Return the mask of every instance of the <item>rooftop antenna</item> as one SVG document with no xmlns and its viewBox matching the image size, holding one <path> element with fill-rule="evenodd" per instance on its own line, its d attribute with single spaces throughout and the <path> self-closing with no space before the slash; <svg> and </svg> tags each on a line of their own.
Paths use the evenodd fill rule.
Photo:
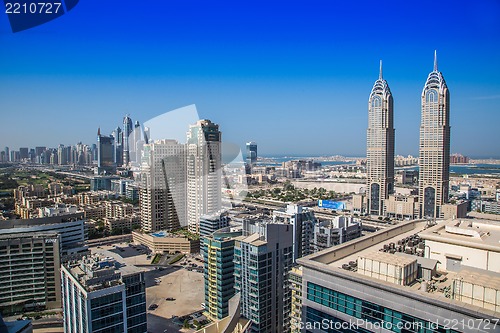
<svg viewBox="0 0 500 333">
<path fill-rule="evenodd" d="M 437 52 L 435 49 L 434 58 L 434 71 L 437 72 L 438 70 L 437 54 Z"/>
</svg>

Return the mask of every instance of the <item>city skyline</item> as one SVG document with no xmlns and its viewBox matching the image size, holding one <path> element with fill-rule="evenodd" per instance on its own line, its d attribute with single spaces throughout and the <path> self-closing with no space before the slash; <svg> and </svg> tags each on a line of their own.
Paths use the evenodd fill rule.
<svg viewBox="0 0 500 333">
<path fill-rule="evenodd" d="M 421 88 L 432 65 L 432 52 L 437 48 L 441 69 L 445 74 L 451 91 L 451 150 L 476 158 L 500 157 L 495 144 L 500 138 L 495 126 L 500 120 L 497 110 L 500 103 L 500 63 L 499 28 L 500 4 L 494 1 L 462 6 L 446 2 L 417 4 L 413 7 L 389 1 L 381 12 L 377 3 L 333 5 L 322 0 L 311 5 L 290 3 L 286 7 L 256 1 L 251 7 L 240 4 L 198 4 L 194 10 L 185 4 L 164 4 L 136 11 L 125 1 L 118 9 L 102 2 L 99 12 L 89 3 L 81 3 L 66 15 L 44 25 L 16 34 L 11 32 L 5 15 L 0 15 L 0 41 L 3 51 L 0 55 L 0 109 L 3 123 L 14 125 L 4 127 L 0 136 L 0 147 L 35 147 L 39 141 L 53 148 L 60 144 L 95 143 L 95 129 L 99 127 L 108 136 L 126 114 L 142 123 L 165 111 L 196 103 L 201 117 L 215 121 L 224 129 L 225 140 L 237 143 L 243 149 L 247 141 L 259 142 L 259 155 L 332 155 L 363 156 L 366 149 L 366 100 L 380 58 L 384 61 L 384 75 L 391 83 L 395 106 L 396 155 L 418 155 Z M 435 16 L 440 16 L 440 26 L 446 27 L 446 34 L 429 34 L 427 27 Z M 380 21 L 389 20 L 395 28 L 385 32 L 382 39 L 374 33 Z"/>
</svg>

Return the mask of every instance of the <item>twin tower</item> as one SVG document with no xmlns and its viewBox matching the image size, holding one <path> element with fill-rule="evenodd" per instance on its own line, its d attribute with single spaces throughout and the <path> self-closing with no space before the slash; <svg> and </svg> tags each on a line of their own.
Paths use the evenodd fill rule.
<svg viewBox="0 0 500 333">
<path fill-rule="evenodd" d="M 436 51 L 434 57 L 434 69 L 428 76 L 421 95 L 421 112 L 419 158 L 419 197 L 420 217 L 439 218 L 441 214 L 441 206 L 448 202 L 449 190 L 450 134 L 449 115 L 449 92 L 442 73 L 438 71 Z M 387 82 L 382 75 L 382 62 L 380 62 L 380 74 L 373 87 L 368 102 L 367 157 L 367 212 L 372 215 L 385 215 L 384 201 L 394 192 L 394 160 L 395 132 L 393 122 L 393 98 Z"/>
</svg>

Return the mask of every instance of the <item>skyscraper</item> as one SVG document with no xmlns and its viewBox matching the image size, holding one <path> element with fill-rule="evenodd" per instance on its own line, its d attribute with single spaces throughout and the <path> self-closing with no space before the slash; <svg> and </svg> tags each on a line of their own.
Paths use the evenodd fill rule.
<svg viewBox="0 0 500 333">
<path fill-rule="evenodd" d="M 116 165 L 114 161 L 114 138 L 111 136 L 105 136 L 101 135 L 99 127 L 97 135 L 98 160 L 97 169 L 97 174 L 107 173 L 108 174 L 112 174 L 116 173 Z"/>
<path fill-rule="evenodd" d="M 257 225 L 258 232 L 248 236 L 244 235 L 235 238 L 234 251 L 234 265 L 235 291 L 241 293 L 241 314 L 252 321 L 252 332 L 266 333 L 283 332 L 288 332 L 290 326 L 291 294 L 288 277 L 293 261 L 293 230 L 289 224 L 275 223 L 264 223 Z"/>
<path fill-rule="evenodd" d="M 250 166 L 254 165 L 257 161 L 257 143 L 253 142 L 247 142 L 246 145 L 246 156 L 247 162 Z"/>
<path fill-rule="evenodd" d="M 199 220 L 201 215 L 214 213 L 220 210 L 221 206 L 221 133 L 219 130 L 219 125 L 213 123 L 209 120 L 200 120 L 195 124 L 190 126 L 187 135 L 187 149 L 188 153 L 187 162 L 187 186 L 188 218 L 188 225 L 190 232 L 199 233 Z"/>
<path fill-rule="evenodd" d="M 186 158 L 185 145 L 181 144 L 174 140 L 158 140 L 144 146 L 144 160 L 141 167 L 142 175 L 142 181 L 140 195 L 140 200 L 142 227 L 144 231 L 172 230 L 183 226 L 187 226 L 186 207 Z"/>
<path fill-rule="evenodd" d="M 130 136 L 133 130 L 133 127 L 131 118 L 128 115 L 124 117 L 123 122 L 123 148 L 122 146 L 123 152 L 123 160 L 122 162 L 124 166 L 127 166 L 130 161 L 130 154 L 129 152 L 130 146 L 129 142 Z"/>
<path fill-rule="evenodd" d="M 122 164 L 123 158 L 123 135 L 122 131 L 120 127 L 117 127 L 112 133 L 112 135 L 114 139 L 114 161 L 119 168 Z"/>
<path fill-rule="evenodd" d="M 367 150 L 367 191 L 368 213 L 374 215 L 384 215 L 384 200 L 393 192 L 394 186 L 394 151 L 395 131 L 393 125 L 393 98 L 387 82 L 382 75 L 382 61 L 380 61 L 380 69 L 378 81 L 376 80 L 369 97 L 368 108 Z"/>
<path fill-rule="evenodd" d="M 435 51 L 434 60 L 434 68 L 428 77 L 421 95 L 421 104 L 420 149 L 419 193 L 420 213 L 421 217 L 439 218 L 441 214 L 441 206 L 448 202 L 449 190 L 450 135 L 449 114 L 449 91 L 442 73 L 438 71 L 437 60 L 437 56 Z"/>
</svg>

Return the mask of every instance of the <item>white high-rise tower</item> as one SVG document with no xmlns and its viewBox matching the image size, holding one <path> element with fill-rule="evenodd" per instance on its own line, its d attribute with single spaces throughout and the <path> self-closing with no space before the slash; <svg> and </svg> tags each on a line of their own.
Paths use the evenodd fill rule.
<svg viewBox="0 0 500 333">
<path fill-rule="evenodd" d="M 216 213 L 221 209 L 221 188 L 222 182 L 221 178 L 222 174 L 221 169 L 221 133 L 219 130 L 219 125 L 213 123 L 209 120 L 200 120 L 195 124 L 190 126 L 187 135 L 187 195 L 188 223 L 189 231 L 199 233 L 199 221 L 201 215 Z"/>
</svg>

